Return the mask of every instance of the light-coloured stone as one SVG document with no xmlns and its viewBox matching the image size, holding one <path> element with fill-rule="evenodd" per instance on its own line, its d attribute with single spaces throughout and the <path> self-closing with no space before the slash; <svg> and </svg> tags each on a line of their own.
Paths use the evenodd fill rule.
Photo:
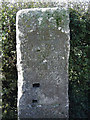
<svg viewBox="0 0 90 120">
<path fill-rule="evenodd" d="M 68 10 L 57 8 L 36 8 L 32 9 L 26 9 L 20 10 L 17 14 L 16 30 L 17 36 L 17 57 L 18 79 L 18 110 L 19 118 L 68 118 L 68 110 L 69 106 L 68 97 L 68 69 L 69 47 L 69 17 L 67 11 Z"/>
</svg>

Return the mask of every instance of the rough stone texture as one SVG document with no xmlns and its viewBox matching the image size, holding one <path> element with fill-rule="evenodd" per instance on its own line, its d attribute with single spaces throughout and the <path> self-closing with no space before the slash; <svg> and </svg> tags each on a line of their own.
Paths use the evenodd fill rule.
<svg viewBox="0 0 90 120">
<path fill-rule="evenodd" d="M 16 25 L 17 33 L 17 56 L 18 78 L 18 110 L 19 118 L 68 118 L 68 109 L 69 105 L 68 98 L 68 69 L 69 47 L 69 18 L 66 10 L 65 9 L 55 8 L 35 8 L 33 9 L 26 9 L 20 10 L 17 14 L 17 21 Z"/>
</svg>

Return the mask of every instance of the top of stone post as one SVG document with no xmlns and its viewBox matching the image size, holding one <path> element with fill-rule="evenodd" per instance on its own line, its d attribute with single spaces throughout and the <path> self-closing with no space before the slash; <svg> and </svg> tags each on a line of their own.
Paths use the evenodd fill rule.
<svg viewBox="0 0 90 120">
<path fill-rule="evenodd" d="M 39 25 L 41 30 L 42 28 L 42 31 L 45 24 L 44 23 L 45 21 L 49 21 L 51 24 L 50 23 L 50 28 L 55 28 L 61 31 L 62 32 L 69 33 L 68 29 L 69 30 L 68 26 L 69 27 L 68 25 L 69 21 L 69 16 L 67 11 L 68 10 L 62 7 L 60 9 L 59 7 L 55 7 L 53 8 L 35 8 L 27 9 L 23 9 L 17 12 L 16 22 L 17 26 L 18 27 L 19 27 L 18 24 L 19 21 L 22 25 L 22 29 L 19 29 L 19 32 L 23 33 L 23 28 L 27 28 L 24 26 L 28 26 L 27 29 L 29 26 L 29 31 L 26 32 L 30 32 L 35 31 L 35 29 L 36 27 L 34 26 L 38 26 L 39 28 Z M 34 17 L 36 21 L 37 19 L 36 25 L 31 25 L 33 24 L 28 25 L 28 20 L 29 22 L 31 18 L 32 20 Z M 25 18 L 26 17 L 28 18 Z M 23 23 L 25 24 L 22 24 Z"/>
</svg>

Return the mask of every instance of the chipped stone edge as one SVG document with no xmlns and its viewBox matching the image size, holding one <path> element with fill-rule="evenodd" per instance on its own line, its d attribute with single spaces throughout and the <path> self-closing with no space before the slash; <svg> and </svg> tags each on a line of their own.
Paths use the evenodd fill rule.
<svg viewBox="0 0 90 120">
<path fill-rule="evenodd" d="M 21 57 L 20 44 L 21 44 L 19 38 L 20 30 L 19 32 L 18 25 L 19 15 L 20 15 L 22 11 L 20 10 L 21 11 L 17 12 L 16 19 L 16 42 L 17 56 L 17 67 L 18 75 L 18 79 L 17 86 L 21 86 L 19 87 L 18 88 L 18 94 L 17 98 L 18 98 L 17 102 L 17 106 L 18 116 L 19 114 L 19 101 L 22 95 L 22 91 L 23 81 L 23 75 L 22 64 L 20 63 L 21 59 Z"/>
</svg>

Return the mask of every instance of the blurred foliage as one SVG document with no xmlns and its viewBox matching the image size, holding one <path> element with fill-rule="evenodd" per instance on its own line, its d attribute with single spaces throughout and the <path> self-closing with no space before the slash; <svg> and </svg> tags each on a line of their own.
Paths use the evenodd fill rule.
<svg viewBox="0 0 90 120">
<path fill-rule="evenodd" d="M 70 48 L 71 46 L 70 51 L 69 68 L 69 91 L 70 109 L 70 118 L 88 118 L 89 106 L 88 96 L 89 86 L 90 83 L 89 82 L 89 49 L 90 49 L 89 42 L 90 42 L 89 39 L 90 29 L 89 31 L 90 21 L 90 15 L 89 11 L 85 12 L 81 11 L 82 8 L 78 8 L 77 10 L 73 9 L 70 9 Z"/>
<path fill-rule="evenodd" d="M 84 9 L 80 10 L 82 9 L 80 7 L 74 6 L 72 9 L 70 6 L 70 36 L 71 42 L 70 40 L 71 46 L 70 55 L 69 64 L 70 62 L 69 69 L 69 89 L 70 109 L 70 118 L 87 118 L 88 110 L 88 97 L 89 85 L 88 87 L 89 81 L 89 77 L 88 79 L 89 71 L 88 73 L 89 67 L 89 56 L 88 58 L 89 53 L 88 51 L 90 47 L 89 46 L 89 30 L 90 20 L 89 22 L 90 15 L 88 11 L 86 13 Z M 16 66 L 16 14 L 19 10 L 27 8 L 44 7 L 50 7 L 55 5 L 53 4 L 49 4 L 43 3 L 45 4 L 39 3 L 30 2 L 28 3 L 18 3 L 12 4 L 8 2 L 2 2 L 2 50 L 3 54 L 2 61 L 2 69 L 3 77 L 2 81 L 3 93 L 2 99 L 3 105 L 2 107 L 3 111 L 3 119 L 10 119 L 15 118 L 17 119 L 17 80 L 18 78 Z"/>
</svg>

